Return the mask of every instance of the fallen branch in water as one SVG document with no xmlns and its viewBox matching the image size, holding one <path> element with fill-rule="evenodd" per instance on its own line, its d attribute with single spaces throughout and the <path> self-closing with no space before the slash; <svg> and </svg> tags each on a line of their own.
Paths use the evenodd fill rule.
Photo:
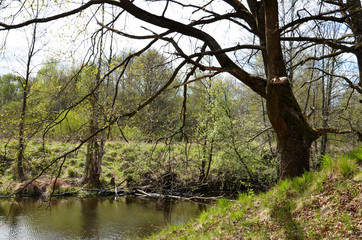
<svg viewBox="0 0 362 240">
<path fill-rule="evenodd" d="M 183 200 L 217 200 L 223 197 L 224 196 L 210 197 L 205 197 L 197 196 L 185 197 L 173 195 L 165 194 L 152 193 L 148 193 L 142 190 L 138 189 L 136 189 L 136 191 L 144 196 L 156 198 L 167 198 Z"/>
</svg>

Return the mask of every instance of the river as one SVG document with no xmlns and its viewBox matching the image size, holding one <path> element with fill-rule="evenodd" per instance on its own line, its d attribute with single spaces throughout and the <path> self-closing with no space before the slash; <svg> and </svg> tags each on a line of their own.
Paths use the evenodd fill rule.
<svg viewBox="0 0 362 240">
<path fill-rule="evenodd" d="M 44 202 L 35 199 L 7 200 L 0 200 L 0 239 L 19 240 L 35 240 L 85 239 L 131 239 L 148 236 L 170 224 L 179 224 L 184 223 L 197 216 L 208 207 L 204 204 L 187 201 L 156 200 L 147 198 L 126 197 L 116 200 L 109 198 L 87 198 L 83 199 L 73 198 L 55 199 L 50 202 Z"/>
</svg>

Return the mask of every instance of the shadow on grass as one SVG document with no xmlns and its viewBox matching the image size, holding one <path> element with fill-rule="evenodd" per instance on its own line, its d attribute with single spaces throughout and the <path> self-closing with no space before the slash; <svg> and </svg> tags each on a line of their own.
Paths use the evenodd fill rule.
<svg viewBox="0 0 362 240">
<path fill-rule="evenodd" d="M 291 204 L 286 202 L 285 201 L 284 205 L 275 205 L 271 210 L 271 216 L 284 230 L 286 234 L 286 238 L 292 240 L 306 239 L 302 229 L 299 224 L 295 221 L 291 213 Z"/>
</svg>

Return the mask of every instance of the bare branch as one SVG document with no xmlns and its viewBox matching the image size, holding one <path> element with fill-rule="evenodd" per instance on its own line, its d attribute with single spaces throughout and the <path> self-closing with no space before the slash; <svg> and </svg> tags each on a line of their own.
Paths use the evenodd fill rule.
<svg viewBox="0 0 362 240">
<path fill-rule="evenodd" d="M 314 60 L 318 61 L 324 59 L 338 56 L 339 55 L 344 53 L 344 51 L 335 51 L 337 52 L 333 52 L 333 53 L 317 57 L 317 56 L 306 57 L 308 58 L 304 59 L 301 61 L 290 67 L 290 69 L 292 69 L 300 65 L 304 65 L 306 62 Z"/>
<path fill-rule="evenodd" d="M 307 37 L 281 37 L 281 40 L 284 41 L 288 41 L 307 42 L 312 42 L 320 44 L 325 44 L 329 46 L 334 49 L 344 50 L 342 51 L 347 52 L 353 53 L 356 52 L 356 48 L 354 47 L 349 47 L 341 44 L 332 39 L 319 38 Z M 354 44 L 351 42 L 346 42 L 346 44 Z"/>
<path fill-rule="evenodd" d="M 222 72 L 215 72 L 210 74 L 204 75 L 202 76 L 188 81 L 178 85 L 171 87 L 173 88 L 167 89 L 165 90 L 168 90 L 175 89 L 180 87 L 183 86 L 187 85 L 194 82 L 207 78 L 211 78 L 221 73 Z"/>
<path fill-rule="evenodd" d="M 318 70 L 330 76 L 341 78 L 345 80 L 345 81 L 350 85 L 348 86 L 354 89 L 360 93 L 361 95 L 362 93 L 362 88 L 358 85 L 354 84 L 350 79 L 344 76 L 333 74 L 330 73 L 322 69 L 314 67 L 315 68 L 310 68 L 313 69 Z"/>
<path fill-rule="evenodd" d="M 79 7 L 74 9 L 70 11 L 59 14 L 44 18 L 36 18 L 17 24 L 11 24 L 1 23 L 0 21 L 0 31 L 14 29 L 21 28 L 30 25 L 34 23 L 42 23 L 49 22 L 66 17 L 73 15 L 82 11 L 90 7 L 90 6 L 103 3 L 105 1 L 97 0 L 92 0 Z"/>
<path fill-rule="evenodd" d="M 328 15 L 333 14 L 343 11 L 340 9 L 336 10 L 333 10 L 328 12 L 320 13 L 320 14 L 302 18 L 300 18 L 289 23 L 281 27 L 280 26 L 280 31 L 283 32 L 287 30 L 288 28 L 292 28 L 298 25 L 309 22 L 310 21 L 320 20 L 323 21 L 329 21 L 343 23 L 349 16 L 340 17 L 329 16 L 325 16 Z"/>
</svg>

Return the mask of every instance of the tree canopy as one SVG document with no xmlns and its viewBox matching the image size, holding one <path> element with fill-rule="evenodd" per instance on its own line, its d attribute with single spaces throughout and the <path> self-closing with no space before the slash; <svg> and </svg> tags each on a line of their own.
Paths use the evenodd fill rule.
<svg viewBox="0 0 362 240">
<path fill-rule="evenodd" d="M 4 47 L 8 43 L 6 35 L 23 28 L 53 24 L 59 24 L 63 21 L 73 21 L 79 25 L 68 25 L 75 32 L 74 43 L 81 35 L 84 39 L 81 44 L 71 49 L 71 55 L 81 62 L 80 70 L 70 79 L 75 80 L 87 65 L 95 65 L 94 78 L 87 94 L 78 101 L 66 106 L 55 122 L 84 100 L 94 101 L 92 108 L 98 119 L 93 128 L 82 140 L 84 143 L 124 119 L 132 117 L 145 108 L 155 106 L 163 108 L 169 99 L 161 95 L 173 88 L 183 88 L 181 114 L 181 120 L 178 126 L 174 126 L 176 133 L 184 134 L 187 115 L 187 99 L 191 83 L 226 73 L 241 82 L 260 97 L 259 102 L 266 105 L 266 113 L 276 136 L 280 163 L 279 174 L 281 178 L 297 176 L 310 169 L 310 150 L 313 142 L 328 133 L 350 133 L 361 134 L 359 123 L 349 118 L 345 120 L 348 124 L 333 127 L 327 120 L 330 116 L 332 106 L 340 112 L 341 122 L 347 109 L 356 105 L 350 104 L 362 95 L 362 21 L 361 2 L 357 0 L 321 0 L 311 3 L 305 0 L 278 1 L 274 0 L 254 0 L 242 1 L 228 0 L 218 1 L 212 0 L 202 1 L 150 0 L 138 1 L 122 0 L 118 1 L 108 0 L 73 1 L 32 0 L 34 1 L 1 1 L 0 31 L 4 33 Z M 139 69 L 131 72 L 135 75 L 131 84 L 134 92 L 141 93 L 142 98 L 135 100 L 133 107 L 117 108 L 117 95 L 110 102 L 111 109 L 102 124 L 99 117 L 102 107 L 97 103 L 100 97 L 99 91 L 107 82 L 112 75 L 118 74 L 116 81 L 118 85 L 121 79 L 127 76 L 127 67 Z M 163 53 L 161 62 L 169 62 L 172 66 L 169 70 L 153 71 L 155 67 L 149 62 L 131 61 L 136 57 L 145 53 L 149 48 L 156 48 Z M 317 106 L 316 94 L 311 94 L 317 84 L 322 87 L 323 102 L 321 106 L 324 124 L 310 123 Z M 122 44 L 122 40 L 140 47 L 117 60 Z M 338 102 L 334 96 L 336 92 L 341 94 Z M 155 116 L 148 115 L 150 121 L 154 121 Z M 153 64 L 157 64 L 159 60 L 154 60 Z"/>
</svg>

